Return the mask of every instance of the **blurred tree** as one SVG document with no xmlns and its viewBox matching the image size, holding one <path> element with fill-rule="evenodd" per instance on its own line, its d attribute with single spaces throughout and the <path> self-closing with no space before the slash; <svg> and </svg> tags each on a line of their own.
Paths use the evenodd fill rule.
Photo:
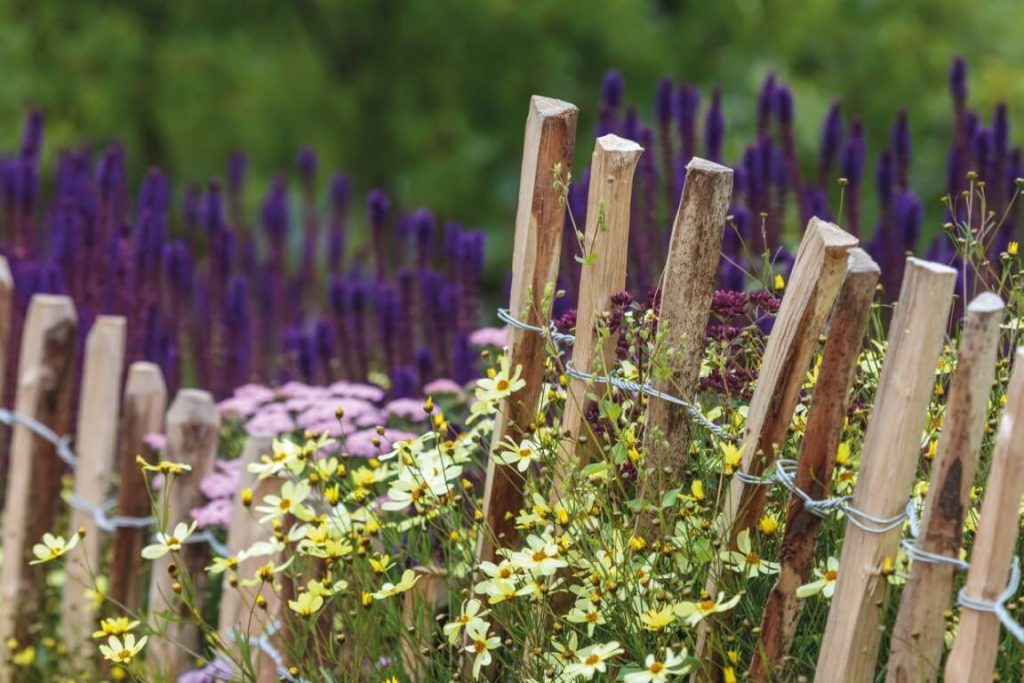
<svg viewBox="0 0 1024 683">
<path fill-rule="evenodd" d="M 354 173 L 359 191 L 378 184 L 390 188 L 406 206 L 428 205 L 448 217 L 488 228 L 498 238 L 490 256 L 502 264 L 510 236 L 526 99 L 535 91 L 575 102 L 582 108 L 581 132 L 592 131 L 601 73 L 617 66 L 627 79 L 627 97 L 649 114 L 658 77 L 668 74 L 706 88 L 721 82 L 729 130 L 725 157 L 733 161 L 752 130 L 756 88 L 767 71 L 775 70 L 795 88 L 798 143 L 806 158 L 813 154 L 825 109 L 835 96 L 844 99 L 844 112 L 863 115 L 871 149 L 882 146 L 898 107 L 908 105 L 915 142 L 915 183 L 927 201 L 941 194 L 950 121 L 946 74 L 951 54 L 963 53 L 971 65 L 971 100 L 987 117 L 997 100 L 1008 100 L 1012 113 L 1024 97 L 1024 82 L 1015 76 L 1024 48 L 1014 33 L 1024 15 L 1024 6 L 1009 0 L 967 6 L 957 0 L 843 0 L 717 0 L 618 0 L 607 2 L 476 0 L 469 2 L 426 0 L 251 0 L 245 3 L 78 0 L 74 2 L 7 0 L 0 4 L 1 119 L 9 127 L 2 144 L 13 146 L 26 107 L 39 104 L 47 111 L 49 159 L 59 146 L 118 138 L 126 144 L 134 170 L 153 163 L 166 167 L 177 182 L 221 173 L 231 148 L 244 147 L 253 161 L 251 193 L 263 192 L 273 169 L 293 166 L 297 147 L 308 142 L 319 150 L 324 170 L 342 166 Z M 589 135 L 580 134 L 580 160 L 590 151 Z"/>
</svg>

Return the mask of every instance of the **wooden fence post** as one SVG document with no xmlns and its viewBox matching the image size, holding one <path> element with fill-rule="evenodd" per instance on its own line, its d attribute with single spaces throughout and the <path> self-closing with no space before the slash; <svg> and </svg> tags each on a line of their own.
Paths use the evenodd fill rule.
<svg viewBox="0 0 1024 683">
<path fill-rule="evenodd" d="M 555 168 L 560 166 L 563 182 L 571 171 L 578 110 L 573 104 L 535 95 L 531 98 L 525 134 L 513 252 L 513 269 L 509 312 L 526 323 L 542 327 L 550 322 L 550 309 L 545 307 L 544 296 L 557 279 L 564 228 L 565 210 L 561 189 L 555 183 Z M 541 389 L 545 360 L 545 339 L 540 335 L 508 326 L 508 353 L 512 368 L 521 367 L 525 386 L 507 399 L 496 415 L 484 494 L 484 524 L 476 554 L 479 561 L 495 561 L 497 545 L 512 546 L 517 545 L 518 535 L 512 520 L 522 504 L 522 477 L 513 466 L 497 464 L 494 459 L 502 441 L 509 437 L 519 439 L 533 422 Z"/>
<path fill-rule="evenodd" d="M 178 522 L 191 523 L 190 511 L 205 502 L 198 483 L 210 472 L 217 452 L 220 424 L 219 412 L 211 395 L 205 391 L 194 389 L 181 389 L 167 412 L 167 460 L 191 465 L 192 470 L 177 476 L 168 493 L 162 492 L 161 497 L 166 496 L 167 524 L 172 530 Z M 167 623 L 166 632 L 154 635 L 150 642 L 149 661 L 169 680 L 175 680 L 188 666 L 189 662 L 199 650 L 198 631 L 192 623 Z M 149 601 L 151 619 L 160 612 L 176 612 L 182 608 L 181 601 L 172 591 L 174 580 L 169 572 L 171 561 L 169 554 L 153 562 Z M 199 595 L 206 583 L 203 567 L 209 551 L 204 543 L 186 545 L 181 554 L 183 566 L 178 567 L 179 572 L 189 572 Z"/>
<path fill-rule="evenodd" d="M 437 614 L 447 609 L 449 602 L 448 577 L 445 569 L 434 566 L 414 568 L 420 578 L 416 585 L 403 595 L 402 622 L 409 636 L 400 642 L 401 656 L 405 672 L 413 680 L 428 680 L 428 669 L 427 664 L 436 646 L 428 637 L 437 632 Z M 420 649 L 413 646 L 416 641 L 420 644 Z"/>
<path fill-rule="evenodd" d="M 15 360 L 10 353 L 10 345 L 15 313 L 14 308 L 14 283 L 8 261 L 4 256 L 0 255 L 0 406 L 6 406 L 8 391 L 8 379 L 7 375 L 9 366 Z M 0 481 L 7 481 L 10 453 L 10 443 L 8 427 L 0 425 Z M 0 506 L 3 506 L 6 488 L 0 486 Z"/>
<path fill-rule="evenodd" d="M 604 373 L 613 365 L 615 340 L 608 340 L 597 349 L 596 324 L 600 315 L 610 307 L 611 297 L 625 289 L 633 175 L 643 149 L 634 142 L 610 134 L 597 139 L 591 163 L 586 229 L 583 240 L 586 250 L 581 274 L 577 311 L 575 340 L 572 352 L 572 366 L 580 371 Z M 577 461 L 578 439 L 582 429 L 588 383 L 573 377 L 569 385 L 562 418 L 559 450 L 551 496 L 556 500 L 560 495 L 561 483 L 566 481 Z"/>
<path fill-rule="evenodd" d="M 812 397 L 795 476 L 795 486 L 817 501 L 826 498 L 830 493 L 833 468 L 842 433 L 850 396 L 850 389 L 865 334 L 880 273 L 879 266 L 860 248 L 851 250 L 847 276 L 836 301 L 816 385 Z M 770 680 L 778 677 L 782 660 L 789 652 L 801 612 L 802 603 L 795 594 L 797 588 L 807 582 L 813 566 L 815 545 L 822 519 L 805 509 L 803 499 L 791 494 L 785 528 L 778 555 L 780 567 L 778 579 L 768 598 L 761 622 L 761 647 L 755 651 L 749 675 L 752 680 Z"/>
<path fill-rule="evenodd" d="M 728 208 L 731 200 L 733 177 L 732 169 L 695 157 L 687 165 L 686 181 L 673 228 L 660 294 L 659 329 L 665 331 L 664 343 L 676 352 L 669 360 L 671 375 L 654 383 L 654 388 L 689 401 L 694 395 L 703 355 L 706 330 Z M 686 463 L 689 439 L 690 417 L 683 406 L 659 400 L 650 400 L 646 412 L 644 446 L 645 459 L 639 484 L 642 498 L 649 504 L 658 505 L 663 492 L 675 486 Z"/>
<path fill-rule="evenodd" d="M 0 599 L 5 607 L 0 612 L 0 646 L 13 637 L 20 643 L 27 642 L 30 623 L 39 613 L 46 565 L 28 565 L 33 544 L 38 543 L 44 533 L 52 530 L 57 518 L 61 478 L 68 467 L 57 457 L 55 446 L 35 435 L 25 426 L 17 425 L 14 430 L 3 520 L 3 561 L 0 570 Z M 31 299 L 22 336 L 15 409 L 17 413 L 36 419 L 60 436 L 70 433 L 74 367 L 77 343 L 77 316 L 71 299 L 65 296 L 36 294 Z M 0 681 L 9 680 L 10 672 L 6 663 L 0 663 Z"/>
<path fill-rule="evenodd" d="M 1019 508 L 1024 486 L 1024 348 L 1018 348 L 1014 356 L 1014 364 L 996 440 L 995 450 L 986 484 L 979 526 L 973 544 L 964 592 L 970 598 L 993 601 L 1002 593 L 1007 583 L 1014 554 L 1014 544 L 1019 532 Z M 995 614 L 962 607 L 955 641 L 946 663 L 944 680 L 966 683 L 992 682 L 997 652 L 1000 623 Z"/>
<path fill-rule="evenodd" d="M 994 293 L 982 293 L 967 306 L 957 364 L 952 379 L 930 483 L 925 501 L 917 546 L 921 551 L 952 558 L 959 558 L 964 520 L 980 451 L 996 364 L 1000 326 L 1005 314 L 1004 302 Z M 915 560 L 902 591 L 900 607 L 893 631 L 886 680 L 891 683 L 936 681 L 941 668 L 945 628 L 943 612 L 949 609 L 956 566 Z"/>
<path fill-rule="evenodd" d="M 115 460 L 125 348 L 125 318 L 118 316 L 99 316 L 92 326 L 86 339 L 75 442 L 77 464 L 74 475 L 74 496 L 83 504 L 98 508 L 106 502 L 111 482 L 110 474 Z M 62 625 L 68 651 L 75 656 L 91 658 L 96 650 L 91 643 L 91 633 L 94 629 L 95 609 L 93 601 L 85 593 L 100 572 L 101 534 L 107 533 L 98 527 L 92 515 L 72 506 L 70 529 L 84 529 L 86 533 L 80 544 L 81 549 L 65 562 L 67 574 L 64 585 Z"/>
<path fill-rule="evenodd" d="M 776 448 L 785 439 L 806 373 L 824 323 L 832 307 L 846 274 L 850 249 L 857 247 L 857 239 L 834 225 L 814 217 L 810 221 L 799 248 L 789 282 L 766 346 L 756 387 L 749 407 L 742 448 L 741 470 L 752 476 L 761 476 L 776 460 Z M 740 530 L 755 527 L 761 512 L 766 492 L 763 486 L 745 484 L 735 476 L 726 489 L 717 527 L 720 535 L 731 546 Z M 709 624 L 703 620 L 698 628 L 696 655 L 701 662 L 711 662 L 708 646 Z M 711 596 L 718 591 L 718 573 L 713 565 L 706 589 Z"/>
<path fill-rule="evenodd" d="M 148 452 L 143 438 L 150 433 L 163 433 L 164 414 L 167 408 L 167 389 L 162 373 L 156 364 L 138 360 L 130 365 L 124 391 L 122 420 L 120 430 L 118 463 L 119 477 L 117 512 L 120 516 L 145 517 L 152 515 L 152 505 L 143 475 L 136 461 L 136 456 Z M 114 532 L 111 571 L 111 601 L 132 613 L 142 609 L 145 592 L 148 561 L 144 560 L 140 554 L 147 541 L 150 529 L 123 527 Z"/>
<path fill-rule="evenodd" d="M 256 592 L 240 587 L 231 587 L 225 584 L 222 588 L 218 626 L 221 637 L 227 641 L 233 637 L 232 632 L 245 626 L 249 619 L 249 611 Z M 240 457 L 241 471 L 239 482 L 239 491 L 247 488 L 253 491 L 252 505 L 261 504 L 263 496 L 273 493 L 267 486 L 260 486 L 264 482 L 274 482 L 276 478 L 261 480 L 247 470 L 249 465 L 260 462 L 260 455 L 270 455 L 273 441 L 271 435 L 250 434 L 247 438 Z M 235 500 L 227 536 L 227 547 L 235 556 L 266 535 L 250 507 L 245 505 L 239 495 Z M 233 573 L 247 579 L 267 558 L 256 557 L 242 562 Z M 247 596 L 245 607 L 247 611 L 243 614 L 241 592 L 253 593 Z M 224 578 L 228 578 L 229 572 L 225 572 Z"/>
<path fill-rule="evenodd" d="M 920 440 L 951 304 L 957 270 L 937 264 L 908 257 L 901 290 L 889 331 L 888 346 L 863 444 L 861 464 L 852 505 L 861 512 L 879 519 L 892 518 L 904 512 L 920 451 Z M 816 683 L 863 682 L 873 680 L 881 634 L 879 627 L 887 580 L 882 573 L 886 560 L 893 561 L 898 553 L 902 524 L 882 533 L 868 532 L 847 521 L 837 579 L 816 670 Z"/>
</svg>

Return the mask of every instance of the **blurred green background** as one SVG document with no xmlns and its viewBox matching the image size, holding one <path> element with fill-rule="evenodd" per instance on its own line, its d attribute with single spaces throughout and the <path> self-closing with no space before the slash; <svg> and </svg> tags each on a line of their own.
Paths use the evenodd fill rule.
<svg viewBox="0 0 1024 683">
<path fill-rule="evenodd" d="M 650 117 L 655 83 L 663 74 L 704 87 L 722 84 L 729 129 L 726 158 L 734 161 L 750 138 L 757 87 L 771 69 L 794 87 L 799 144 L 806 159 L 813 158 L 825 109 L 835 96 L 864 117 L 872 151 L 882 145 L 898 107 L 909 105 L 915 152 L 913 182 L 927 204 L 942 194 L 950 123 L 947 71 L 952 54 L 964 54 L 970 65 L 971 104 L 988 117 L 996 100 L 1007 99 L 1012 113 L 1024 94 L 1020 73 L 1024 44 L 1018 37 L 1024 6 L 1016 2 L 778 0 L 613 0 L 608 2 L 455 0 L 252 0 L 242 3 L 137 0 L 132 2 L 6 0 L 0 4 L 0 119 L 7 128 L 1 144 L 14 147 L 26 107 L 42 105 L 48 117 L 47 158 L 61 146 L 119 138 L 126 144 L 135 173 L 154 163 L 169 169 L 176 184 L 221 173 L 231 148 L 244 147 L 252 161 L 248 199 L 254 207 L 273 170 L 293 166 L 297 147 L 308 142 L 320 152 L 322 172 L 342 167 L 354 175 L 359 192 L 382 185 L 405 207 L 428 206 L 467 225 L 484 227 L 496 236 L 488 251 L 494 269 L 506 268 L 526 104 L 532 92 L 574 101 L 582 109 L 579 160 L 588 152 L 602 73 L 615 66 L 626 76 L 628 98 Z"/>
</svg>

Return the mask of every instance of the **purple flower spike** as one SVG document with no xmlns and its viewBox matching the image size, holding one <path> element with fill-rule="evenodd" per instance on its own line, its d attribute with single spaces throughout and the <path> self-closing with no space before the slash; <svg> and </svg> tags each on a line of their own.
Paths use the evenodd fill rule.
<svg viewBox="0 0 1024 683">
<path fill-rule="evenodd" d="M 902 108 L 898 113 L 896 122 L 891 132 L 891 144 L 894 157 L 896 174 L 896 182 L 900 190 L 907 190 L 909 169 L 911 157 L 911 139 L 906 108 Z"/>
<path fill-rule="evenodd" d="M 862 122 L 856 118 L 851 125 L 850 136 L 843 150 L 841 162 L 841 169 L 842 177 L 846 178 L 851 185 L 857 185 L 861 181 L 865 154 L 865 147 L 863 127 Z"/>
<path fill-rule="evenodd" d="M 437 222 L 432 212 L 427 209 L 420 209 L 413 213 L 411 220 L 415 243 L 416 255 L 416 267 L 420 270 L 427 269 L 433 257 L 433 249 L 437 228 Z"/>
<path fill-rule="evenodd" d="M 244 185 L 248 164 L 248 159 L 244 152 L 240 150 L 235 150 L 230 154 L 227 170 L 227 180 L 228 192 L 233 195 L 240 195 Z"/>
<path fill-rule="evenodd" d="M 44 117 L 41 109 L 37 108 L 32 108 L 27 115 L 24 126 L 21 148 L 21 156 L 25 159 L 33 159 L 37 158 L 42 144 L 44 124 Z"/>
<path fill-rule="evenodd" d="M 1007 105 L 1005 101 L 1000 101 L 997 105 L 993 115 L 992 128 L 994 152 L 998 160 L 1005 159 L 1009 150 L 1010 130 L 1010 125 L 1008 117 Z"/>
<path fill-rule="evenodd" d="M 759 135 L 763 135 L 767 134 L 770 124 L 772 111 L 775 109 L 776 99 L 776 78 L 774 73 L 769 73 L 766 77 L 759 92 L 757 102 L 757 131 Z"/>
<path fill-rule="evenodd" d="M 889 150 L 884 150 L 879 158 L 876 173 L 876 189 L 878 194 L 879 206 L 883 214 L 887 212 L 892 200 L 894 189 L 894 166 L 893 153 Z"/>
<path fill-rule="evenodd" d="M 374 189 L 368 194 L 366 202 L 368 219 L 371 228 L 376 272 L 377 279 L 384 279 L 387 271 L 385 259 L 385 230 L 391 206 L 391 200 L 385 192 L 379 189 Z"/>
<path fill-rule="evenodd" d="M 823 124 L 821 136 L 820 159 L 819 184 L 825 185 L 828 181 L 828 175 L 838 155 L 843 142 L 843 127 L 841 105 L 840 101 L 834 101 L 831 106 Z"/>
<path fill-rule="evenodd" d="M 297 165 L 301 179 L 304 185 L 309 186 L 314 182 L 317 165 L 317 156 L 313 149 L 309 146 L 303 146 L 300 150 L 297 156 Z"/>
<path fill-rule="evenodd" d="M 673 98 L 675 87 L 673 81 L 670 77 L 665 76 L 658 83 L 656 95 L 656 112 L 659 124 L 662 126 L 668 126 L 671 121 L 673 113 Z"/>
<path fill-rule="evenodd" d="M 625 86 L 623 77 L 619 71 L 613 69 L 608 71 L 603 77 L 602 86 L 602 102 L 613 109 L 616 109 L 621 106 Z"/>
<path fill-rule="evenodd" d="M 711 103 L 705 118 L 704 141 L 704 154 L 711 161 L 720 162 L 722 158 L 722 153 L 726 130 L 726 124 L 721 105 L 721 89 L 717 86 L 712 90 Z"/>
<path fill-rule="evenodd" d="M 949 74 L 949 78 L 950 90 L 954 104 L 954 108 L 957 112 L 961 112 L 965 107 L 968 94 L 967 79 L 967 68 L 966 63 L 963 57 L 959 55 L 953 58 Z"/>
<path fill-rule="evenodd" d="M 791 126 L 793 122 L 793 116 L 794 106 L 792 93 L 788 86 L 782 83 L 775 91 L 776 115 L 781 125 L 786 126 Z"/>
<path fill-rule="evenodd" d="M 220 185 L 217 180 L 210 180 L 202 206 L 202 224 L 208 238 L 213 239 L 225 229 L 225 225 Z"/>
</svg>

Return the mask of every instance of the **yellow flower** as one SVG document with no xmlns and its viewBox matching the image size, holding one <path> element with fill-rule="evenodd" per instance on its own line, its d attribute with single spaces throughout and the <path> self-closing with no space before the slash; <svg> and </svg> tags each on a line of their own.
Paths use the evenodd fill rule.
<svg viewBox="0 0 1024 683">
<path fill-rule="evenodd" d="M 829 557 L 824 570 L 815 569 L 815 573 L 819 578 L 816 580 L 798 587 L 795 593 L 801 599 L 806 598 L 813 595 L 820 594 L 827 598 L 831 598 L 834 592 L 836 582 L 838 578 L 839 561 L 833 557 Z"/>
<path fill-rule="evenodd" d="M 116 618 L 102 619 L 100 623 L 100 630 L 93 632 L 92 638 L 106 638 L 113 635 L 122 635 L 130 631 L 139 625 L 140 621 L 130 621 L 128 617 L 118 617 Z"/>
<path fill-rule="evenodd" d="M 30 562 L 33 565 L 50 561 L 64 555 L 76 546 L 79 540 L 79 534 L 72 535 L 70 540 L 66 541 L 62 536 L 56 536 L 49 533 L 45 533 L 41 543 L 33 546 L 33 553 L 37 559 Z"/>
<path fill-rule="evenodd" d="M 99 649 L 106 659 L 114 663 L 123 664 L 130 662 L 144 647 L 147 641 L 148 637 L 144 636 L 136 642 L 134 634 L 129 633 L 124 636 L 123 642 L 118 636 L 110 636 L 106 645 L 100 645 Z"/>
<path fill-rule="evenodd" d="M 12 661 L 16 666 L 25 667 L 31 666 L 35 662 L 36 654 L 35 647 L 29 646 L 17 653 L 12 657 Z"/>
<path fill-rule="evenodd" d="M 778 531 L 779 523 L 776 518 L 769 514 L 765 514 L 761 518 L 758 525 L 761 532 L 767 536 L 773 535 Z"/>
<path fill-rule="evenodd" d="M 419 578 L 412 569 L 407 569 L 403 574 L 398 584 L 386 583 L 382 585 L 380 590 L 372 594 L 372 597 L 377 600 L 381 600 L 409 590 L 418 582 Z"/>
<path fill-rule="evenodd" d="M 675 620 L 675 615 L 672 606 L 667 606 L 659 610 L 653 608 L 645 613 L 640 615 L 640 620 L 645 630 L 657 631 L 661 631 Z"/>
<path fill-rule="evenodd" d="M 164 474 L 169 474 L 178 475 L 192 470 L 191 466 L 187 464 L 167 461 L 162 461 L 154 465 L 149 463 L 140 456 L 136 456 L 136 464 L 143 470 Z"/>
<path fill-rule="evenodd" d="M 785 289 L 785 280 L 781 274 L 776 274 L 774 278 L 773 285 L 774 289 L 778 291 Z"/>
<path fill-rule="evenodd" d="M 474 656 L 473 667 L 473 680 L 479 679 L 481 669 L 491 663 L 492 659 L 490 651 L 497 648 L 501 645 L 501 638 L 489 635 L 489 624 L 482 620 L 478 619 L 467 623 L 466 630 L 468 645 L 463 649 Z"/>
<path fill-rule="evenodd" d="M 1018 256 L 1018 250 L 1019 246 L 1017 241 L 1011 241 L 1007 248 L 1007 253 L 1011 256 Z"/>
<path fill-rule="evenodd" d="M 742 459 L 742 448 L 737 448 L 734 444 L 726 442 L 722 446 L 722 454 L 724 473 L 730 476 L 740 464 Z"/>
<path fill-rule="evenodd" d="M 674 610 L 677 616 L 686 620 L 687 625 L 694 626 L 711 614 L 728 611 L 737 604 L 741 597 L 739 593 L 726 601 L 724 593 L 720 592 L 715 600 L 705 597 L 697 602 L 684 601 L 675 605 Z"/>
<path fill-rule="evenodd" d="M 691 493 L 693 498 L 697 501 L 705 501 L 705 495 L 702 482 L 696 479 L 691 482 Z"/>
<path fill-rule="evenodd" d="M 297 600 L 288 600 L 289 609 L 290 608 L 301 616 L 309 617 L 316 613 L 324 604 L 324 598 L 320 595 L 309 592 L 303 592 L 298 596 Z"/>
<path fill-rule="evenodd" d="M 157 543 L 146 546 L 141 552 L 142 558 L 153 560 L 157 559 L 173 551 L 180 551 L 184 543 L 195 530 L 197 524 L 194 520 L 191 525 L 187 525 L 183 522 L 177 524 L 173 532 L 169 535 L 162 532 L 157 534 Z"/>
</svg>

